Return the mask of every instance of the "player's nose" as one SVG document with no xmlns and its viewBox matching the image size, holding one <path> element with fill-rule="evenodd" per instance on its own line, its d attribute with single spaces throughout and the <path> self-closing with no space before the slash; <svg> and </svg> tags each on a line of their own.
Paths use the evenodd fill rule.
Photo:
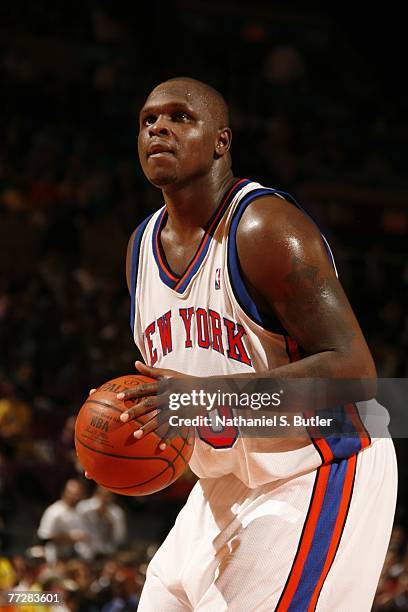
<svg viewBox="0 0 408 612">
<path fill-rule="evenodd" d="M 166 120 L 166 118 L 161 115 L 159 116 L 158 116 L 155 122 L 149 126 L 149 133 L 151 136 L 162 135 L 168 135 L 169 133 L 169 129 L 168 124 Z"/>
</svg>

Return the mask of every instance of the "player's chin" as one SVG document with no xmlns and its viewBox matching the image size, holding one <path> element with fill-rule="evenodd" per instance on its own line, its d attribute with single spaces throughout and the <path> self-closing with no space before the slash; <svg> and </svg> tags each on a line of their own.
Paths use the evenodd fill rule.
<svg viewBox="0 0 408 612">
<path fill-rule="evenodd" d="M 147 177 L 150 183 L 157 187 L 161 188 L 166 186 L 171 185 L 177 182 L 177 175 L 173 172 L 174 173 L 166 172 L 156 172 L 154 173 L 149 173 Z"/>
</svg>

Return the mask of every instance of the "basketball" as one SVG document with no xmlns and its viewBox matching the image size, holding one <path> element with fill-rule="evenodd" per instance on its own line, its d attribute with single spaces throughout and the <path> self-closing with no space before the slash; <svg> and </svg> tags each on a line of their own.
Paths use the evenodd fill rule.
<svg viewBox="0 0 408 612">
<path fill-rule="evenodd" d="M 141 496 L 157 492 L 173 483 L 184 472 L 193 450 L 193 439 L 187 428 L 171 439 L 165 450 L 159 450 L 159 444 L 163 441 L 157 433 L 151 432 L 138 439 L 133 436 L 136 423 L 143 425 L 155 415 L 155 411 L 124 423 L 119 418 L 122 412 L 126 410 L 138 400 L 118 400 L 116 394 L 145 382 L 153 382 L 154 379 L 140 375 L 126 375 L 111 380 L 101 385 L 84 403 L 77 416 L 75 426 L 75 445 L 78 458 L 86 473 L 100 485 L 118 494 L 136 496 Z"/>
</svg>

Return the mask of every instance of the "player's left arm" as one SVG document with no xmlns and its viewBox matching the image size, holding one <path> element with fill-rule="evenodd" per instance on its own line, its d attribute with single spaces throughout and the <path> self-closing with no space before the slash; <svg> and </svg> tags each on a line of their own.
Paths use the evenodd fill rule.
<svg viewBox="0 0 408 612">
<path fill-rule="evenodd" d="M 254 201 L 244 213 L 237 230 L 237 249 L 243 275 L 250 293 L 258 307 L 275 315 L 288 333 L 303 350 L 304 358 L 266 373 L 274 377 L 368 379 L 375 379 L 376 372 L 373 360 L 359 325 L 337 276 L 320 233 L 312 221 L 292 204 L 276 196 L 268 196 Z"/>
</svg>

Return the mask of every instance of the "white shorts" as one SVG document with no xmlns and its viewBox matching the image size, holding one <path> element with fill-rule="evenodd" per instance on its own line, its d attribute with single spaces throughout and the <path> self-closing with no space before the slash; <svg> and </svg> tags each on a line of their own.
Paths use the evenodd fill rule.
<svg viewBox="0 0 408 612">
<path fill-rule="evenodd" d="M 324 466 L 315 471 L 283 481 L 276 481 L 255 489 L 249 489 L 233 475 L 212 479 L 199 479 L 168 536 L 150 563 L 138 610 L 142 612 L 178 612 L 192 610 L 199 612 L 267 612 L 276 611 L 361 612 L 370 611 L 389 542 L 396 502 L 397 472 L 394 448 L 391 439 L 379 439 L 356 456 Z"/>
</svg>

